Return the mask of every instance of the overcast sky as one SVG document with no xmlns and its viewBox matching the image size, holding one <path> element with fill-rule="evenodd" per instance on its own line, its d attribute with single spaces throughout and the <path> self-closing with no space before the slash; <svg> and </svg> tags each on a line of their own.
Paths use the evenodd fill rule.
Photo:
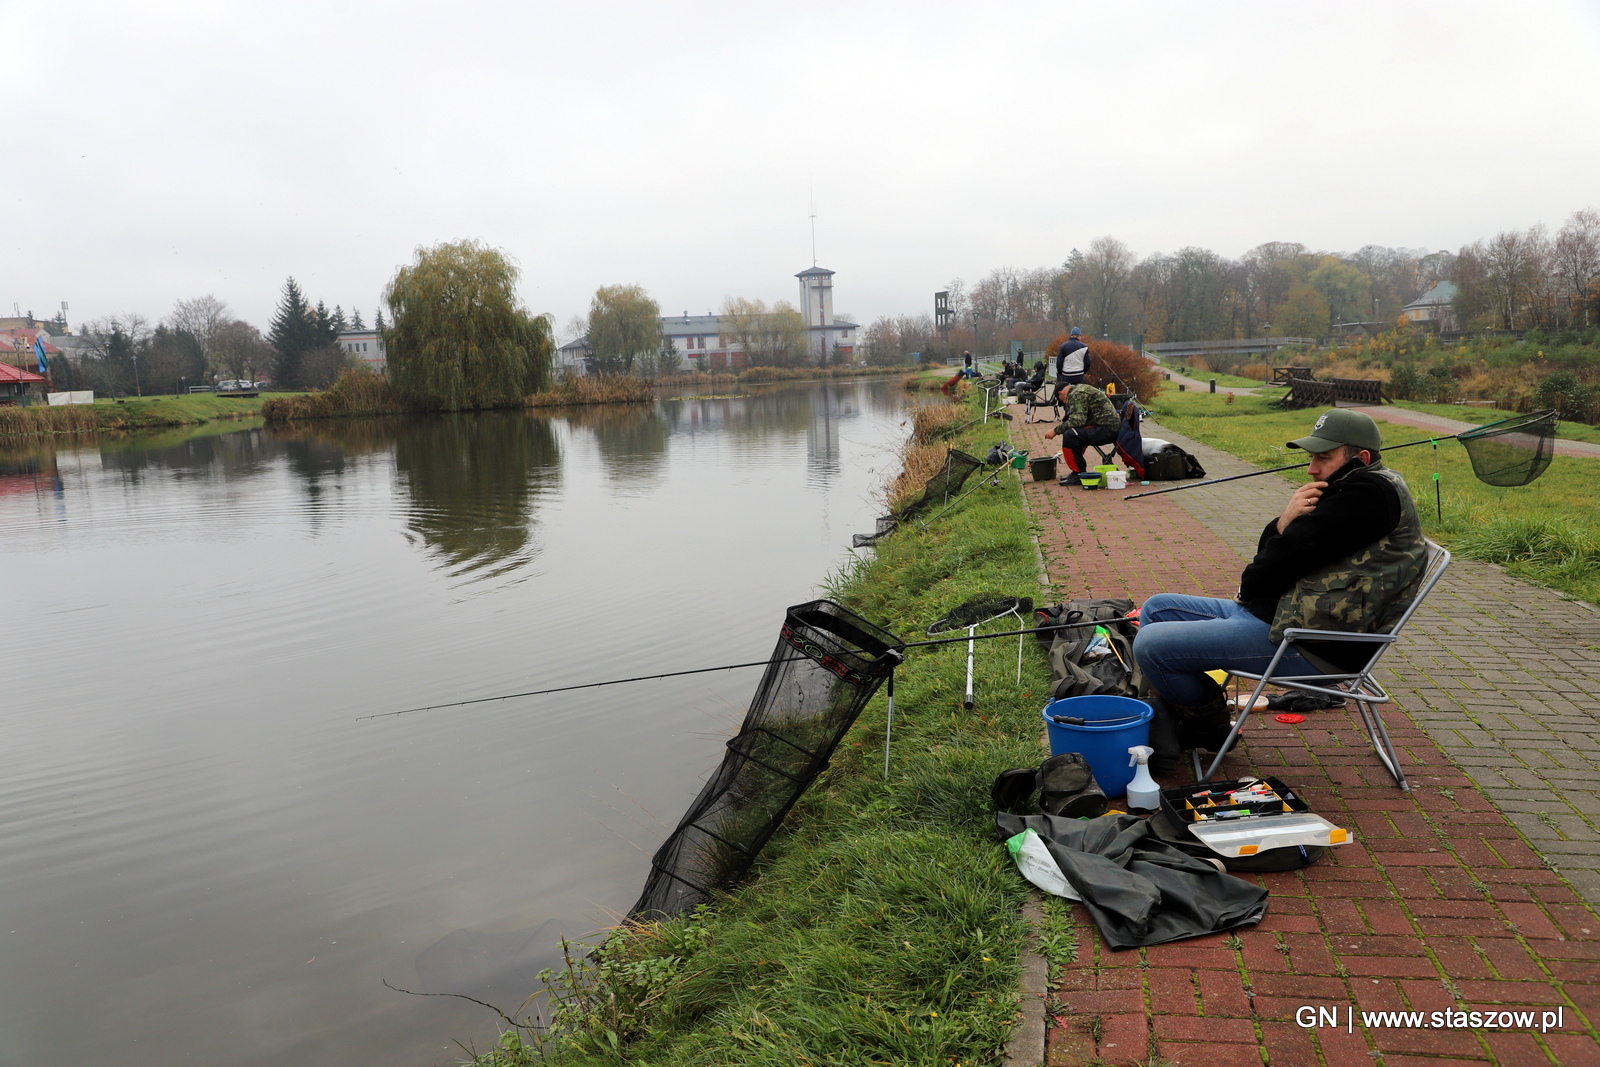
<svg viewBox="0 0 1600 1067">
<path fill-rule="evenodd" d="M 1367 243 L 1440 249 L 1600 205 L 1600 1 L 1462 2 L 1043 2 L 594 3 L 0 0 L 0 111 L 10 148 L 0 185 L 5 211 L 0 307 L 49 316 L 67 299 L 72 322 L 131 310 L 159 318 L 177 299 L 212 293 L 263 328 L 290 274 L 315 298 L 372 314 L 386 281 L 422 245 L 474 236 L 509 252 L 521 266 L 526 303 L 565 324 L 603 283 L 642 283 L 668 313 L 709 311 L 729 296 L 795 300 L 795 272 L 812 265 L 809 200 L 815 192 L 817 262 L 835 271 L 836 308 L 861 318 L 931 310 L 931 293 L 956 276 L 973 281 L 994 267 L 1059 264 L 1073 247 L 1113 233 L 1142 254 L 1200 244 L 1232 257 L 1268 239 L 1348 251 Z"/>
</svg>

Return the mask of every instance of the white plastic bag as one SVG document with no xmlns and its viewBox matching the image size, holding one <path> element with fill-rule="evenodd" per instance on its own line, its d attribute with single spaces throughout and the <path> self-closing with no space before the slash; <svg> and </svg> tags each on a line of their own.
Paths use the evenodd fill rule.
<svg viewBox="0 0 1600 1067">
<path fill-rule="evenodd" d="M 1031 829 L 1027 829 L 1007 840 L 1006 845 L 1023 877 L 1042 891 L 1074 901 L 1081 901 L 1081 897 L 1065 878 L 1060 868 L 1037 833 Z"/>
</svg>

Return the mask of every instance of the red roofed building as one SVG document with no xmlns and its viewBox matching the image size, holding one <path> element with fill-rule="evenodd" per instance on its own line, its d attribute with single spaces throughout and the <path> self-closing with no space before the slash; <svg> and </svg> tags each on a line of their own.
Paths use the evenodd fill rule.
<svg viewBox="0 0 1600 1067">
<path fill-rule="evenodd" d="M 34 371 L 38 370 L 37 359 L 34 349 L 35 339 L 42 336 L 47 360 L 55 359 L 62 350 L 50 342 L 50 333 L 34 328 L 0 328 L 0 362 L 10 362 L 13 367 L 20 366 Z"/>
<path fill-rule="evenodd" d="M 42 376 L 4 361 L 4 356 L 0 354 L 0 405 L 12 405 L 20 403 L 26 398 L 41 399 L 46 379 Z"/>
</svg>

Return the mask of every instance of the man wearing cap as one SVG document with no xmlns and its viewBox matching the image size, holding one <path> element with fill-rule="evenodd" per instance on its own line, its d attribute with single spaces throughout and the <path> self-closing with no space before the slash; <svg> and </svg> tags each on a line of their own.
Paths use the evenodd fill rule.
<svg viewBox="0 0 1600 1067">
<path fill-rule="evenodd" d="M 1231 727 L 1223 689 L 1204 672 L 1219 669 L 1265 670 L 1288 627 L 1377 633 L 1394 625 L 1414 597 L 1425 565 L 1426 547 L 1417 510 L 1403 478 L 1380 463 L 1381 433 L 1369 415 L 1337 407 L 1320 416 L 1309 435 L 1286 444 L 1310 453 L 1310 482 L 1295 490 L 1280 516 L 1267 523 L 1233 600 L 1163 593 L 1146 600 L 1133 653 L 1152 690 L 1175 714 L 1181 748 L 1219 749 Z M 1372 650 L 1356 643 L 1321 642 L 1305 648 L 1321 665 L 1290 652 L 1279 665 L 1281 673 L 1311 675 L 1359 669 Z"/>
<path fill-rule="evenodd" d="M 1064 407 L 1064 417 L 1061 423 L 1044 434 L 1045 439 L 1061 438 L 1062 459 L 1069 469 L 1069 473 L 1061 477 L 1060 484 L 1064 486 L 1080 485 L 1080 474 L 1086 470 L 1085 450 L 1088 446 L 1115 443 L 1120 425 L 1120 416 L 1104 391 L 1094 386 L 1078 383 L 1057 395 Z"/>
<path fill-rule="evenodd" d="M 1070 329 L 1068 340 L 1059 347 L 1055 363 L 1056 378 L 1059 388 L 1063 389 L 1068 385 L 1082 384 L 1091 364 L 1091 357 L 1087 345 L 1081 340 L 1081 329 L 1075 326 Z"/>
</svg>

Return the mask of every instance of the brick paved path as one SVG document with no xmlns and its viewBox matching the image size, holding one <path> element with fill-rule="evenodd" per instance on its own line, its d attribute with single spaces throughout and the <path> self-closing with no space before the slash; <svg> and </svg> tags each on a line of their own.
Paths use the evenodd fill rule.
<svg viewBox="0 0 1600 1067">
<path fill-rule="evenodd" d="M 1173 1062 L 1211 1067 L 1421 1063 L 1600 1064 L 1600 921 L 1493 802 L 1510 802 L 1476 784 L 1405 711 L 1390 707 L 1385 719 L 1416 791 L 1402 793 L 1379 764 L 1352 710 L 1313 713 L 1300 727 L 1256 717 L 1226 773 L 1273 772 L 1306 792 L 1317 811 L 1354 831 L 1355 839 L 1303 871 L 1255 876 L 1272 892 L 1268 917 L 1256 928 L 1144 950 L 1111 953 L 1079 905 L 1078 952 L 1052 996 L 1049 1064 L 1127 1063 L 1158 1054 Z M 1265 519 L 1281 510 L 1289 484 L 1268 476 L 1233 485 L 1129 502 L 1118 492 L 1089 492 L 1030 482 L 1025 485 L 1050 580 L 1061 597 L 1119 595 L 1141 600 L 1158 590 L 1228 595 Z M 1505 759 L 1509 747 L 1461 724 L 1460 715 L 1481 726 L 1486 711 L 1470 695 L 1491 689 L 1525 709 L 1532 670 L 1481 681 L 1483 648 L 1461 640 L 1463 630 L 1493 642 L 1476 612 L 1465 622 L 1446 592 L 1444 610 L 1409 632 L 1405 670 L 1428 660 L 1427 686 L 1416 677 L 1403 698 L 1440 734 L 1479 754 Z M 1513 1008 L 1561 1011 L 1562 1026 L 1547 1033 L 1365 1027 L 1361 1011 Z M 1244 465 L 1152 426 L 1150 433 L 1183 443 L 1216 475 Z M 1306 1029 L 1294 1021 L 1302 1005 L 1337 1009 L 1340 1026 Z M 1016 421 L 1012 439 L 1037 455 L 1047 454 L 1041 426 Z M 1577 632 L 1598 617 L 1559 600 Z M 1554 859 L 1566 856 L 1539 838 L 1539 848 Z M 1356 1011 L 1353 1033 L 1345 1028 L 1346 1010 Z"/>
</svg>

